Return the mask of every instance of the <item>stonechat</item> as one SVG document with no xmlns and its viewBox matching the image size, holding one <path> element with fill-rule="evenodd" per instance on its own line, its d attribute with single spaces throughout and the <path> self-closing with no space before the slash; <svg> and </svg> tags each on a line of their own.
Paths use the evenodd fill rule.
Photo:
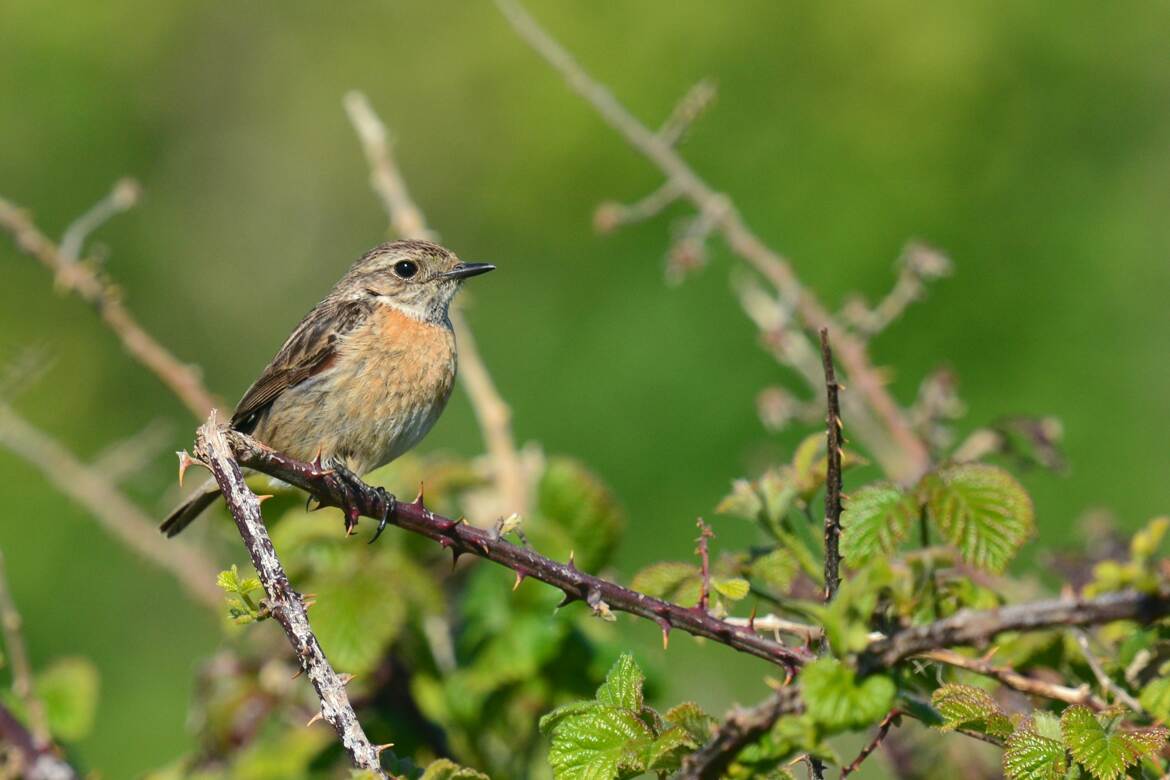
<svg viewBox="0 0 1170 780">
<path fill-rule="evenodd" d="M 292 458 L 335 463 L 360 476 L 392 461 L 416 445 L 430 430 L 449 399 L 455 380 L 457 360 L 456 342 L 447 310 L 464 279 L 494 270 L 491 264 L 462 262 L 450 251 L 431 242 L 404 240 L 381 244 L 359 258 L 325 298 L 307 314 L 235 408 L 230 425 Z M 214 481 L 207 482 L 164 520 L 160 530 L 169 537 L 179 533 L 220 495 Z"/>
</svg>

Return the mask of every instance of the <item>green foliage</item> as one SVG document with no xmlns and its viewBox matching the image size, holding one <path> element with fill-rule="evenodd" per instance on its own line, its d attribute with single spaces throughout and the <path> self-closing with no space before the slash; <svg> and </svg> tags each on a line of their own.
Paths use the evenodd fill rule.
<svg viewBox="0 0 1170 780">
<path fill-rule="evenodd" d="M 887 676 L 877 674 L 858 680 L 853 669 L 834 658 L 823 658 L 805 667 L 799 678 L 801 690 L 809 716 L 828 731 L 862 728 L 877 722 L 886 715 L 893 705 L 896 689 L 894 682 Z"/>
<path fill-rule="evenodd" d="M 863 564 L 872 556 L 881 553 L 889 554 L 895 550 L 898 544 L 907 534 L 911 523 L 917 514 L 918 508 L 913 498 L 894 485 L 886 483 L 865 486 L 851 494 L 845 502 L 841 518 L 842 529 L 841 552 L 847 563 L 853 567 Z"/>
<path fill-rule="evenodd" d="M 77 657 L 57 659 L 38 673 L 34 682 L 36 694 L 43 703 L 50 731 L 56 738 L 66 741 L 83 740 L 92 730 L 98 703 L 99 689 L 99 672 L 89 659 Z"/>
<path fill-rule="evenodd" d="M 447 759 L 440 759 L 429 764 L 418 780 L 491 780 L 488 776 L 476 770 L 461 766 Z"/>
<path fill-rule="evenodd" d="M 560 707 L 542 718 L 540 722 L 541 732 L 550 738 L 549 760 L 557 780 L 602 780 L 633 777 L 646 772 L 670 772 L 678 769 L 685 754 L 698 747 L 713 721 L 695 705 L 688 703 L 671 709 L 664 717 L 644 705 L 643 690 L 644 676 L 631 655 L 623 654 L 613 666 L 592 701 L 577 702 Z"/>
<path fill-rule="evenodd" d="M 1096 715 L 1086 707 L 1075 705 L 1065 710 L 1061 718 L 1061 727 L 1065 744 L 1076 761 L 1097 780 L 1112 780 L 1123 775 L 1128 767 L 1135 765 L 1142 757 L 1159 751 L 1167 741 L 1168 730 L 1160 726 L 1137 729 L 1124 729 L 1122 712 L 1110 711 Z"/>
<path fill-rule="evenodd" d="M 246 624 L 265 619 L 270 616 L 266 609 L 260 606 L 259 599 L 255 594 L 263 594 L 262 585 L 257 577 L 241 578 L 237 567 L 234 563 L 230 569 L 219 572 L 215 584 L 226 592 L 230 619 L 237 624 Z"/>
<path fill-rule="evenodd" d="M 943 730 L 963 729 L 987 734 L 994 737 L 1001 738 L 1008 736 L 1014 730 L 1009 719 L 985 690 L 968 685 L 954 684 L 946 684 L 932 693 L 932 703 L 944 719 Z"/>
<path fill-rule="evenodd" d="M 1042 736 L 1031 730 L 1020 730 L 1008 735 L 1003 756 L 1004 774 L 1012 780 L 1059 780 L 1065 776 L 1068 765 L 1066 749 L 1060 740 Z"/>
<path fill-rule="evenodd" d="M 920 487 L 924 497 L 928 515 L 947 540 L 956 547 L 967 562 L 992 572 L 1001 572 L 1023 543 L 1035 533 L 1032 501 L 1025 490 L 1012 476 L 1002 469 L 986 464 L 962 464 L 943 468 L 927 476 Z"/>
</svg>

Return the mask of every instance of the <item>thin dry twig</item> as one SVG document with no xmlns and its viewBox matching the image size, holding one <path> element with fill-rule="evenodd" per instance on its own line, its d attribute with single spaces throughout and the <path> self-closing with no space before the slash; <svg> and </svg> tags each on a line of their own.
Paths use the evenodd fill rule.
<svg viewBox="0 0 1170 780">
<path fill-rule="evenodd" d="M 78 780 L 78 774 L 57 752 L 51 745 L 41 745 L 17 718 L 4 706 L 0 704 L 0 755 L 4 755 L 6 760 L 3 769 L 12 773 L 4 777 L 22 778 L 26 780 Z"/>
<path fill-rule="evenodd" d="M 837 336 L 837 354 L 864 403 L 850 404 L 847 412 L 859 435 L 877 433 L 867 422 L 872 413 L 880 420 L 894 448 L 874 439 L 866 444 L 894 480 L 912 483 L 929 468 L 929 454 L 886 389 L 879 373 L 870 365 L 863 342 L 840 331 L 823 305 L 801 283 L 788 260 L 767 246 L 748 226 L 730 199 L 710 187 L 660 136 L 637 120 L 606 87 L 592 78 L 555 39 L 550 36 L 516 0 L 495 0 L 497 6 L 516 32 L 564 78 L 570 87 L 594 107 L 600 116 L 634 148 L 659 168 L 665 177 L 722 233 L 730 248 L 776 287 L 782 301 L 798 314 L 804 325 L 813 331 L 828 326 L 841 335 Z M 796 366 L 812 387 L 820 384 L 819 366 L 805 362 Z"/>
<path fill-rule="evenodd" d="M 853 298 L 842 310 L 842 319 L 847 322 L 865 338 L 870 338 L 883 331 L 903 314 L 910 305 L 924 297 L 927 282 L 947 276 L 952 272 L 952 262 L 941 252 L 920 242 L 912 242 L 905 247 L 898 261 L 898 276 L 892 290 L 871 310 L 861 298 Z"/>
<path fill-rule="evenodd" d="M 141 188 L 137 181 L 127 177 L 117 181 L 109 194 L 72 223 L 63 234 L 59 247 L 59 253 L 63 263 L 74 263 L 81 259 L 84 243 L 88 236 L 111 218 L 132 208 L 136 205 L 141 195 Z"/>
<path fill-rule="evenodd" d="M 858 770 L 862 764 L 878 747 L 886 737 L 891 727 L 902 713 L 899 709 L 893 708 L 881 722 L 873 739 L 865 745 L 854 761 L 842 769 L 840 777 L 844 778 Z"/>
<path fill-rule="evenodd" d="M 380 764 L 381 748 L 373 745 L 366 736 L 349 701 L 343 681 L 328 662 L 309 623 L 302 596 L 294 591 L 268 535 L 262 519 L 259 499 L 247 486 L 243 473 L 214 411 L 197 433 L 195 453 L 211 470 L 223 494 L 266 593 L 269 612 L 282 627 L 304 672 L 312 684 L 321 702 L 321 715 L 335 730 L 355 768 L 371 771 L 380 777 L 387 777 Z"/>
<path fill-rule="evenodd" d="M 173 574 L 187 593 L 197 602 L 217 610 L 223 606 L 223 594 L 214 584 L 219 568 L 201 552 L 185 543 L 166 540 L 157 533 L 156 522 L 120 491 L 100 472 L 82 462 L 61 444 L 25 420 L 6 404 L 0 401 L 0 444 L 38 468 L 46 478 L 62 492 L 87 509 L 109 533 L 148 561 Z"/>
<path fill-rule="evenodd" d="M 667 145 L 676 146 L 695 122 L 710 106 L 715 101 L 717 90 L 714 79 L 704 78 L 692 86 L 674 108 L 668 118 L 659 129 L 657 135 Z"/>
<path fill-rule="evenodd" d="M 1092 650 L 1089 636 L 1085 631 L 1078 629 L 1072 632 L 1094 676 L 1103 689 L 1113 696 L 1115 700 L 1120 702 L 1132 711 L 1140 714 L 1146 711 L 1139 701 L 1111 679 L 1102 667 Z"/>
<path fill-rule="evenodd" d="M 1092 693 L 1088 685 L 1072 687 L 1052 683 L 1024 675 L 1008 667 L 995 665 L 986 659 L 969 657 L 948 649 L 937 649 L 918 654 L 913 658 L 922 658 L 969 671 L 998 681 L 1007 687 L 1026 694 L 1071 704 L 1080 704 L 1099 711 L 1108 707 L 1107 703 Z"/>
<path fill-rule="evenodd" d="M 571 560 L 563 564 L 538 554 L 532 548 L 515 545 L 489 530 L 431 513 L 419 499 L 411 503 L 397 501 L 346 472 L 293 460 L 236 431 L 224 432 L 239 463 L 308 491 L 325 506 L 344 507 L 356 521 L 358 515 L 378 519 L 386 516 L 389 523 L 431 539 L 451 550 L 455 558 L 468 553 L 491 560 L 516 572 L 519 581 L 528 576 L 557 588 L 566 594 L 561 606 L 583 600 L 595 613 L 604 616 L 618 610 L 654 621 L 666 632 L 674 628 L 706 638 L 778 665 L 790 671 L 813 657 L 805 648 L 790 648 L 701 611 L 654 598 L 578 570 Z"/>
<path fill-rule="evenodd" d="M 72 261 L 63 255 L 59 247 L 40 230 L 25 211 L 6 199 L 0 197 L 0 227 L 11 235 L 19 249 L 38 260 L 53 273 L 57 286 L 76 294 L 95 308 L 107 326 L 113 331 L 129 354 L 143 365 L 176 395 L 196 417 L 202 419 L 216 403 L 216 398 L 206 389 L 196 368 L 179 360 L 140 325 L 123 303 L 120 291 L 103 278 L 86 262 Z"/>
<path fill-rule="evenodd" d="M 452 310 L 451 318 L 459 348 L 460 377 L 468 394 L 492 462 L 496 485 L 507 511 L 522 515 L 527 512 L 529 493 L 523 466 L 515 445 L 511 424 L 511 410 L 498 392 L 480 355 L 470 329 L 461 313 Z M 411 197 L 393 154 L 387 130 L 363 93 L 351 90 L 344 98 L 344 106 L 361 144 L 371 172 L 371 185 L 382 201 L 393 230 L 402 237 L 419 240 L 434 240 L 434 233 L 429 229 L 424 215 Z"/>
<path fill-rule="evenodd" d="M 16 698 L 24 704 L 30 726 L 30 732 L 35 744 L 40 748 L 49 747 L 51 738 L 45 709 L 34 688 L 32 670 L 22 633 L 22 619 L 8 587 L 6 567 L 3 555 L 0 551 L 0 622 L 11 668 L 12 690 Z"/>
</svg>

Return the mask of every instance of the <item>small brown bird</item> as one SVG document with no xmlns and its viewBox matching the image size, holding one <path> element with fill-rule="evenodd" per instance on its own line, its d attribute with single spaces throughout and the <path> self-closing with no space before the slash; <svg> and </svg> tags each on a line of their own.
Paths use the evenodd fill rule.
<svg viewBox="0 0 1170 780">
<path fill-rule="evenodd" d="M 446 406 L 456 375 L 456 344 L 447 309 L 463 280 L 495 269 L 490 263 L 462 263 L 451 251 L 430 242 L 402 240 L 379 245 L 362 256 L 318 305 L 307 314 L 236 407 L 230 425 L 293 458 L 339 464 L 361 476 L 401 456 L 425 436 Z M 180 532 L 221 494 L 212 479 L 166 517 L 160 530 L 170 537 Z"/>
</svg>

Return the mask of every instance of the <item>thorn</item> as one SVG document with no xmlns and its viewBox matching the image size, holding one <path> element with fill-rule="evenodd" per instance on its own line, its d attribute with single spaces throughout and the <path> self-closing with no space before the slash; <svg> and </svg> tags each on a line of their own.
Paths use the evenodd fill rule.
<svg viewBox="0 0 1170 780">
<path fill-rule="evenodd" d="M 554 608 L 554 611 L 564 607 L 580 599 L 580 598 L 565 591 L 564 593 L 564 597 L 560 603 Z"/>
<path fill-rule="evenodd" d="M 319 720 L 323 720 L 324 716 L 322 712 L 318 712 L 306 723 L 306 727 L 310 727 Z"/>
<path fill-rule="evenodd" d="M 755 633 L 755 622 L 757 614 L 757 605 L 753 603 L 752 611 L 748 620 L 748 631 Z"/>
<path fill-rule="evenodd" d="M 347 686 L 351 681 L 355 679 L 356 675 L 348 673 L 341 673 L 337 676 L 342 686 Z"/>
<path fill-rule="evenodd" d="M 184 478 L 186 470 L 192 465 L 200 465 L 199 461 L 192 458 L 186 450 L 175 452 L 179 459 L 178 476 L 178 480 L 181 488 L 183 486 Z"/>
<path fill-rule="evenodd" d="M 464 551 L 454 547 L 452 547 L 452 571 L 454 570 L 457 564 L 460 555 L 464 554 Z"/>
<path fill-rule="evenodd" d="M 382 752 L 394 746 L 394 743 L 384 743 L 386 744 L 374 745 L 373 744 L 372 748 L 377 756 L 380 756 Z"/>
<path fill-rule="evenodd" d="M 570 552 L 567 563 L 568 567 L 575 570 L 576 569 L 575 562 L 575 550 L 571 549 Z"/>
<path fill-rule="evenodd" d="M 322 470 L 324 465 L 322 459 L 322 448 L 318 447 L 315 455 L 311 462 L 314 467 L 318 470 Z"/>
<path fill-rule="evenodd" d="M 304 672 L 304 669 L 298 668 L 295 673 L 291 676 L 290 680 L 295 680 L 301 676 Z"/>
<path fill-rule="evenodd" d="M 424 507 L 424 483 L 420 480 L 417 496 L 413 503 L 415 505 L 420 507 Z"/>
<path fill-rule="evenodd" d="M 271 494 L 263 494 L 256 496 L 258 503 L 262 504 L 266 501 L 275 497 Z"/>
<path fill-rule="evenodd" d="M 785 687 L 789 686 L 793 680 L 795 675 L 795 668 L 791 666 L 786 666 L 786 673 L 783 685 Z"/>
<path fill-rule="evenodd" d="M 669 642 L 669 636 L 671 629 L 671 625 L 668 620 L 663 619 L 658 621 L 662 632 L 662 642 L 664 651 L 668 650 Z"/>
<path fill-rule="evenodd" d="M 515 573 L 515 578 L 514 583 L 512 589 L 513 592 L 516 592 L 525 577 L 524 571 L 517 569 Z"/>
<path fill-rule="evenodd" d="M 490 547 L 485 539 L 478 539 L 478 546 L 483 553 L 485 557 L 490 555 Z"/>
</svg>

